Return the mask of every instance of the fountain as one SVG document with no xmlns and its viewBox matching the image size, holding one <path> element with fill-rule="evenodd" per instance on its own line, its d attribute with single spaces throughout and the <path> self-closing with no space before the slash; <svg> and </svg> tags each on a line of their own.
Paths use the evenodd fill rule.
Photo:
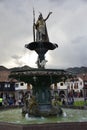
<svg viewBox="0 0 87 130">
<path fill-rule="evenodd" d="M 32 51 L 34 51 L 38 54 L 37 65 L 38 68 L 33 69 L 29 70 L 27 70 L 15 71 L 11 73 L 11 76 L 17 79 L 20 77 L 20 80 L 30 84 L 32 84 L 33 88 L 32 94 L 33 96 L 28 101 L 28 92 L 25 94 L 24 99 L 24 106 L 22 110 L 22 114 L 25 115 L 27 112 L 29 116 L 37 116 L 35 117 L 42 116 L 46 117 L 49 116 L 55 116 L 60 115 L 62 114 L 62 110 L 59 105 L 58 102 L 58 97 L 55 97 L 54 102 L 55 102 L 53 106 L 52 103 L 52 101 L 51 96 L 52 98 L 51 91 L 51 84 L 56 83 L 57 83 L 63 79 L 65 79 L 69 76 L 64 70 L 52 69 L 47 69 L 46 70 L 45 65 L 47 61 L 46 59 L 45 61 L 45 55 L 49 50 L 53 50 L 57 48 L 59 46 L 49 41 L 48 33 L 47 35 L 46 21 L 52 13 L 53 12 L 49 12 L 48 16 L 44 19 L 41 13 L 40 14 L 36 23 L 34 21 L 33 27 L 34 31 L 33 29 L 34 35 L 33 33 L 34 39 L 34 41 L 30 43 L 25 45 L 26 48 Z M 36 32 L 35 34 L 35 30 L 36 28 Z M 36 35 L 36 39 L 35 37 Z"/>
<path fill-rule="evenodd" d="M 53 69 L 46 69 L 45 67 L 47 60 L 45 60 L 45 54 L 46 54 L 48 50 L 53 50 L 57 48 L 59 46 L 56 44 L 51 43 L 53 42 L 49 42 L 49 38 L 47 32 L 46 24 L 45 22 L 49 17 L 52 12 L 50 12 L 46 18 L 47 19 L 43 19 L 43 17 L 41 13 L 40 14 L 37 22 L 35 24 L 35 19 L 34 17 L 33 31 L 34 41 L 30 43 L 25 45 L 26 48 L 32 51 L 34 51 L 38 54 L 37 65 L 38 68 L 22 70 L 18 70 L 12 71 L 10 77 L 17 78 L 15 79 L 20 79 L 20 81 L 23 81 L 27 83 L 32 84 L 32 96 L 33 97 L 29 98 L 29 93 L 27 92 L 25 93 L 24 98 L 24 106 L 21 113 L 20 109 L 16 110 L 12 109 L 12 110 L 7 111 L 7 114 L 2 112 L 2 115 L 0 111 L 0 130 L 37 130 L 35 129 L 42 130 L 70 130 L 68 129 L 75 130 L 85 130 L 87 129 L 87 125 L 86 121 L 87 117 L 83 118 L 80 120 L 81 111 L 75 110 L 77 111 L 70 110 L 70 114 L 68 108 L 65 114 L 58 103 L 58 95 L 54 100 L 54 104 L 52 104 L 51 93 L 51 89 L 50 85 L 54 83 L 55 84 L 69 77 L 70 76 L 67 72 L 63 70 Z M 76 115 L 79 111 L 79 117 L 78 119 L 73 115 Z M 4 115 L 8 117 L 3 120 L 3 117 Z M 35 36 L 35 29 L 37 30 L 36 35 L 36 39 Z M 26 123 L 25 123 L 24 119 L 28 119 Z M 83 112 L 86 113 L 86 111 Z M 66 114 L 69 113 L 69 115 Z M 22 116 L 23 114 L 24 116 L 24 117 Z M 11 113 L 11 117 L 10 115 Z M 13 119 L 14 117 L 14 121 Z"/>
</svg>

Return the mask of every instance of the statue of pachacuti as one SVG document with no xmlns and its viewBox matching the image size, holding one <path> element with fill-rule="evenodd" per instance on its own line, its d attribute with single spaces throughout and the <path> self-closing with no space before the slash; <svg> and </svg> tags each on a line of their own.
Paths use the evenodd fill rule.
<svg viewBox="0 0 87 130">
<path fill-rule="evenodd" d="M 49 39 L 47 31 L 46 22 L 46 21 L 52 13 L 53 12 L 49 12 L 49 13 L 45 19 L 43 17 L 41 12 L 40 14 L 37 21 L 34 25 L 36 30 L 36 42 L 49 42 Z"/>
<path fill-rule="evenodd" d="M 42 13 L 40 13 L 37 21 L 35 23 L 35 12 L 33 9 L 33 42 L 30 43 L 25 45 L 25 47 L 31 50 L 35 50 L 35 51 L 38 55 L 38 57 L 36 63 L 38 68 L 45 68 L 45 67 L 47 60 L 45 60 L 45 54 L 46 54 L 48 50 L 53 50 L 57 48 L 59 46 L 56 44 L 54 44 L 49 41 L 48 33 L 47 32 L 46 21 L 52 13 L 53 12 L 49 12 L 46 18 L 44 19 L 42 15 Z"/>
</svg>

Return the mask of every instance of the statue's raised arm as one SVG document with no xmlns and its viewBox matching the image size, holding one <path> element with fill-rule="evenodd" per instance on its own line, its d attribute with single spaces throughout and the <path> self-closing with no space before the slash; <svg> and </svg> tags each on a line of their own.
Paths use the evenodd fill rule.
<svg viewBox="0 0 87 130">
<path fill-rule="evenodd" d="M 49 12 L 49 13 L 45 19 L 44 20 L 46 21 L 52 13 L 53 12 Z"/>
</svg>

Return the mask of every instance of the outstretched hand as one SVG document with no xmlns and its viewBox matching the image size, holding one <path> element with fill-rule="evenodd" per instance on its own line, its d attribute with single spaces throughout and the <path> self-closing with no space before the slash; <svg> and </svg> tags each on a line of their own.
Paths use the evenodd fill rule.
<svg viewBox="0 0 87 130">
<path fill-rule="evenodd" d="M 53 14 L 51 13 L 53 12 L 49 12 L 49 15 Z"/>
</svg>

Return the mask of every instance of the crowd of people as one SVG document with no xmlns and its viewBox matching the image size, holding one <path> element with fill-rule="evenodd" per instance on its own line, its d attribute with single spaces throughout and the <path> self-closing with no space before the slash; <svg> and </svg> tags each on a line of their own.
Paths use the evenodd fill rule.
<svg viewBox="0 0 87 130">
<path fill-rule="evenodd" d="M 22 91 L 21 95 L 21 97 L 19 93 L 18 97 L 15 97 L 15 95 L 11 95 L 6 93 L 4 94 L 1 93 L 0 96 L 0 106 L 6 106 L 4 107 L 9 106 L 23 106 L 25 101 L 24 102 L 24 97 L 26 97 L 27 93 L 25 92 L 24 94 Z M 59 96 L 57 92 L 56 96 L 58 96 L 60 100 L 60 101 L 62 104 L 63 105 L 67 105 L 65 104 L 69 105 L 73 105 L 74 103 L 74 99 L 78 97 L 78 98 L 83 97 L 82 92 L 82 91 L 78 93 L 77 93 L 73 91 L 72 91 L 70 92 L 69 92 L 67 96 L 62 96 L 64 95 L 61 96 L 60 94 Z M 28 91 L 29 95 L 29 99 L 30 97 L 31 96 L 33 95 L 29 92 Z M 53 97 L 52 100 L 54 99 Z M 55 97 L 55 93 L 54 96 Z"/>
<path fill-rule="evenodd" d="M 20 106 L 24 104 L 23 97 L 20 98 L 19 96 L 16 100 L 15 96 L 11 96 L 7 94 L 4 96 L 0 95 L 0 106 L 5 106 L 3 107 L 12 106 Z"/>
</svg>

